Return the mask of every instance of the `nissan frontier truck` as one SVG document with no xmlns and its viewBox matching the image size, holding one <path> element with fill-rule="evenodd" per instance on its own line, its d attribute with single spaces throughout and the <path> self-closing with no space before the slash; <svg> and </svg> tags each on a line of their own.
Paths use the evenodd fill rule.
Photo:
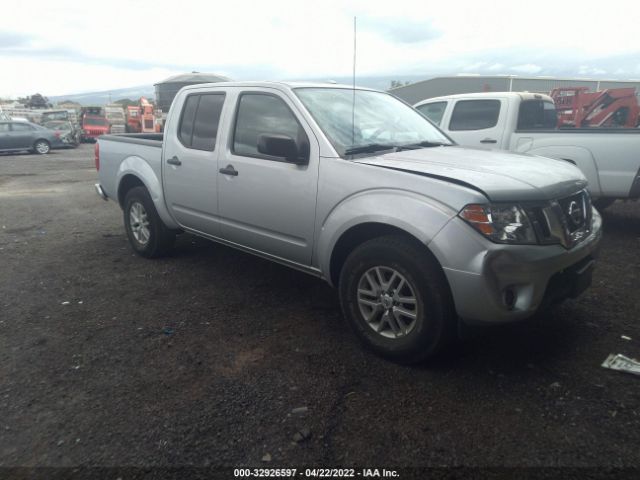
<svg viewBox="0 0 640 480">
<path fill-rule="evenodd" d="M 419 362 L 442 351 L 455 339 L 459 320 L 483 325 L 521 320 L 554 302 L 579 295 L 589 286 L 601 233 L 601 217 L 592 204 L 585 177 L 575 165 L 561 160 L 460 147 L 416 110 L 385 92 L 336 85 L 263 82 L 229 82 L 183 87 L 173 101 L 163 134 L 103 135 L 94 149 L 98 174 L 97 193 L 122 207 L 126 233 L 134 252 L 150 258 L 168 254 L 179 231 L 194 234 L 311 274 L 337 287 L 344 316 L 362 342 L 377 353 L 400 362 Z"/>
</svg>

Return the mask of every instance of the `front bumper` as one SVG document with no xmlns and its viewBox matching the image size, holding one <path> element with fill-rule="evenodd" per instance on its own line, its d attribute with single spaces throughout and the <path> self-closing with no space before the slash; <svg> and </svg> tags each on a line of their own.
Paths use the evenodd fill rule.
<svg viewBox="0 0 640 480">
<path fill-rule="evenodd" d="M 602 219 L 594 208 L 590 235 L 571 249 L 558 245 L 505 245 L 492 243 L 482 237 L 468 225 L 457 217 L 451 220 L 428 245 L 442 265 L 450 286 L 458 316 L 470 323 L 501 323 L 523 319 L 531 316 L 542 307 L 559 300 L 579 295 L 590 283 L 591 272 L 602 235 Z"/>
</svg>

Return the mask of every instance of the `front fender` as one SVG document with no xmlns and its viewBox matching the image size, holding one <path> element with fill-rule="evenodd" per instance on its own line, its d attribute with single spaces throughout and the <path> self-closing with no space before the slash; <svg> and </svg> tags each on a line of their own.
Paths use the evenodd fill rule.
<svg viewBox="0 0 640 480">
<path fill-rule="evenodd" d="M 332 277 L 331 266 L 331 255 L 339 239 L 350 229 L 358 225 L 370 223 L 377 223 L 397 228 L 411 235 L 426 245 L 446 224 L 456 213 L 453 209 L 433 199 L 409 191 L 386 189 L 374 189 L 357 193 L 345 199 L 333 208 L 322 222 L 316 244 L 316 262 L 325 278 L 330 282 Z"/>
<path fill-rule="evenodd" d="M 133 175 L 141 181 L 149 192 L 155 207 L 159 215 L 163 222 L 168 228 L 175 229 L 180 227 L 171 216 L 165 205 L 162 184 L 159 177 L 150 165 L 143 158 L 136 156 L 130 156 L 120 163 L 117 173 L 117 191 L 119 197 L 122 181 L 128 175 Z"/>
</svg>

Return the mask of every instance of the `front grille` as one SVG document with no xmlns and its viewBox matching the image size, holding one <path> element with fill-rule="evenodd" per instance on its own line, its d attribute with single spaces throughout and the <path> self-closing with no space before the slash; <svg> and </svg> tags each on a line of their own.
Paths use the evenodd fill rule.
<svg viewBox="0 0 640 480">
<path fill-rule="evenodd" d="M 590 194 L 585 189 L 575 194 L 550 202 L 546 207 L 528 207 L 527 212 L 542 244 L 560 243 L 567 248 L 572 248 L 586 238 L 591 233 L 592 210 Z"/>
</svg>

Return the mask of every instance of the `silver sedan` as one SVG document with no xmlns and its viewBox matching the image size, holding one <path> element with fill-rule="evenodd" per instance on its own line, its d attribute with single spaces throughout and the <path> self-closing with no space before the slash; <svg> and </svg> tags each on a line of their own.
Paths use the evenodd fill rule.
<svg viewBox="0 0 640 480">
<path fill-rule="evenodd" d="M 0 152 L 25 151 L 34 152 L 40 154 L 47 154 L 52 148 L 62 148 L 66 146 L 62 140 L 60 132 L 54 131 L 33 123 L 21 121 L 0 121 Z"/>
</svg>

